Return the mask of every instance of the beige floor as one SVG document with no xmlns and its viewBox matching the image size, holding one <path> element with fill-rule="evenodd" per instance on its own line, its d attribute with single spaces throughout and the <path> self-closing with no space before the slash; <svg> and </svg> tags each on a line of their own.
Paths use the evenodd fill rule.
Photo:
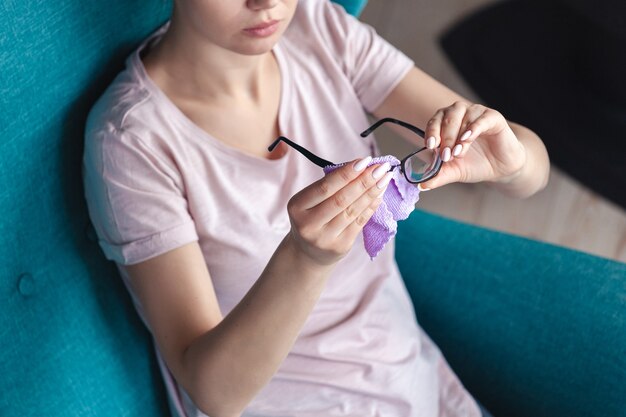
<svg viewBox="0 0 626 417">
<path fill-rule="evenodd" d="M 467 222 L 573 248 L 601 256 L 626 262 L 626 211 L 584 187 L 557 168 L 553 166 L 548 186 L 541 192 L 525 200 L 520 200 L 508 198 L 481 184 L 454 184 L 422 194 L 422 198 L 418 205 L 422 209 Z M 473 10 L 494 0 L 370 0 L 360 19 L 375 27 L 380 34 L 407 54 L 423 69 L 437 79 L 471 100 L 479 101 L 448 62 L 437 44 L 436 37 L 451 24 Z M 408 152 L 408 145 L 394 139 L 391 144 L 382 146 L 384 152 L 400 155 Z"/>
</svg>

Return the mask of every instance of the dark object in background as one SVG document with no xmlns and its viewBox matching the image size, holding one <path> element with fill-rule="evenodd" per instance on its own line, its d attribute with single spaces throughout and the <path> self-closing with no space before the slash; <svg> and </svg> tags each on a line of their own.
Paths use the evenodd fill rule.
<svg viewBox="0 0 626 417">
<path fill-rule="evenodd" d="M 455 25 L 440 37 L 443 49 L 469 85 L 486 104 L 502 112 L 508 119 L 522 124 L 534 130 L 545 142 L 552 162 L 585 185 L 626 208 L 626 2 L 620 0 L 608 7 L 599 7 L 598 3 L 611 3 L 611 0 L 600 2 L 581 2 L 577 0 L 545 1 L 525 1 L 517 0 L 496 3 L 480 10 Z"/>
</svg>

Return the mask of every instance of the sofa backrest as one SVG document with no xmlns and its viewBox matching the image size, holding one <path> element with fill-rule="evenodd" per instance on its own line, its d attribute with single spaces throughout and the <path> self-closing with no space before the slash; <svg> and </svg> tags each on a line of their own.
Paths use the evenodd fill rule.
<svg viewBox="0 0 626 417">
<path fill-rule="evenodd" d="M 84 201 L 81 174 L 84 126 L 89 109 L 123 65 L 125 57 L 146 36 L 167 19 L 171 8 L 170 0 L 10 0 L 0 2 L 0 220 L 0 339 L 0 416 L 167 416 L 167 405 L 149 335 L 139 320 L 113 264 L 106 261 L 96 242 Z M 354 14 L 360 11 L 366 0 L 345 0 L 345 7 Z"/>
<path fill-rule="evenodd" d="M 90 227 L 83 195 L 81 172 L 84 126 L 88 110 L 122 66 L 124 58 L 139 41 L 167 18 L 171 4 L 160 0 L 94 0 L 14 1 L 0 1 L 0 204 L 2 216 L 0 223 L 0 310 L 0 330 L 2 345 L 0 357 L 0 416 L 67 416 L 71 415 L 126 416 L 161 416 L 167 409 L 148 334 L 138 319 L 113 264 L 104 259 Z"/>
</svg>

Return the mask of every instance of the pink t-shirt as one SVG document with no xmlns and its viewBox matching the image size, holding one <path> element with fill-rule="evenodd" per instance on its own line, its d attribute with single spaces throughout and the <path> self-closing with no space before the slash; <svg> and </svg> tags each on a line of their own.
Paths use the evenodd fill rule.
<svg viewBox="0 0 626 417">
<path fill-rule="evenodd" d="M 83 171 L 89 211 L 106 258 L 115 261 L 127 285 L 129 280 L 122 265 L 137 263 L 197 240 L 204 255 L 223 315 L 227 315 L 255 282 L 290 227 L 286 208 L 289 198 L 324 175 L 322 170 L 292 149 L 277 161 L 256 157 L 222 143 L 189 120 L 147 76 L 138 53 L 164 32 L 164 25 L 129 57 L 126 66 L 91 111 L 87 126 Z M 291 351 L 270 382 L 251 403 L 243 415 L 249 417 L 389 416 L 393 417 L 480 416 L 476 403 L 452 372 L 440 352 L 416 323 L 413 308 L 395 262 L 393 241 L 388 244 L 373 262 L 368 256 L 360 237 L 349 254 L 338 264 Z M 357 134 L 369 125 L 365 112 L 375 110 L 414 64 L 408 58 L 375 34 L 373 29 L 361 23 L 327 0 L 300 0 L 292 23 L 274 50 L 282 77 L 279 117 L 280 132 L 327 160 L 343 162 L 378 152 L 372 138 L 363 139 Z M 172 377 L 157 350 L 173 411 L 181 417 L 204 416 Z M 133 294 L 135 305 L 142 318 L 142 307 Z"/>
</svg>

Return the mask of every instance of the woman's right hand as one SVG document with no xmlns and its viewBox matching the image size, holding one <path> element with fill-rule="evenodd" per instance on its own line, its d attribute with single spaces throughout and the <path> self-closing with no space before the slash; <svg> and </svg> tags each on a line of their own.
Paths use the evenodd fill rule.
<svg viewBox="0 0 626 417">
<path fill-rule="evenodd" d="M 357 236 L 381 203 L 384 192 L 392 176 L 389 164 L 377 164 L 367 167 L 372 158 L 368 157 L 347 163 L 299 192 L 291 198 L 288 204 L 288 212 L 291 223 L 291 235 L 301 253 L 314 262 L 322 266 L 332 265 L 345 256 L 352 247 Z"/>
</svg>

